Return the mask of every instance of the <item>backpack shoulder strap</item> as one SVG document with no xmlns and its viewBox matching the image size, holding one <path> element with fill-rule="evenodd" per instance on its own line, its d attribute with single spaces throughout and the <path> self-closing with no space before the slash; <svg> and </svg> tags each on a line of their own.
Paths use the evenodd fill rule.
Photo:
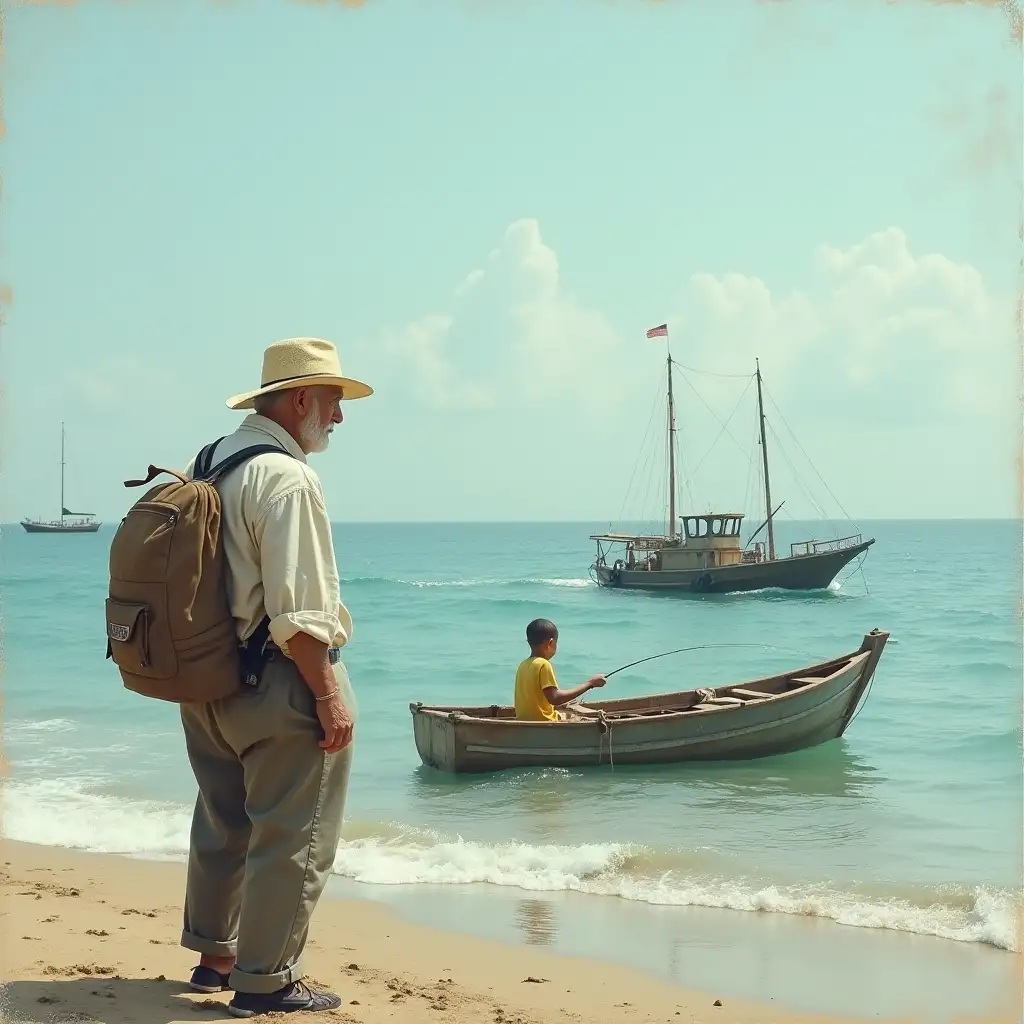
<svg viewBox="0 0 1024 1024">
<path fill-rule="evenodd" d="M 216 441 L 203 447 L 197 455 L 193 464 L 193 476 L 200 478 L 209 472 L 212 462 L 214 453 L 219 444 L 224 440 L 223 436 Z"/>
<path fill-rule="evenodd" d="M 212 468 L 209 468 L 209 457 L 202 473 L 196 472 L 192 479 L 213 483 L 252 458 L 262 454 L 277 453 L 293 457 L 289 452 L 277 445 L 262 444 L 248 447 L 229 456 Z M 216 445 L 210 445 L 210 455 L 212 458 L 212 449 Z M 203 455 L 207 449 L 199 454 Z"/>
</svg>

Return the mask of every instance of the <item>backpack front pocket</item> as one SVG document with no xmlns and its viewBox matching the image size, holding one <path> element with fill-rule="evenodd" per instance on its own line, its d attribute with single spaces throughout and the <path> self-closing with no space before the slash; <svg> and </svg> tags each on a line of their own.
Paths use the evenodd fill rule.
<svg viewBox="0 0 1024 1024">
<path fill-rule="evenodd" d="M 105 601 L 106 613 L 107 655 L 123 672 L 154 679 L 167 679 L 177 672 L 177 659 L 171 637 L 167 615 L 165 588 L 160 584 L 136 584 L 129 584 L 130 590 L 143 593 L 132 594 L 133 600 L 109 598 Z"/>
</svg>

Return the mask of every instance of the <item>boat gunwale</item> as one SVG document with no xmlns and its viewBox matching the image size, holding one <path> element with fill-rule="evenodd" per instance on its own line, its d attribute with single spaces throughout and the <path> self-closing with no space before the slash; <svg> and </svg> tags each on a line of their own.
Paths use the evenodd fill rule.
<svg viewBox="0 0 1024 1024">
<path fill-rule="evenodd" d="M 714 733 L 687 737 L 674 736 L 658 740 L 645 739 L 623 740 L 616 735 L 615 743 L 618 755 L 642 751 L 668 750 L 705 743 L 718 743 L 724 740 L 778 730 L 779 725 L 789 725 L 820 713 L 823 708 L 834 703 L 848 703 L 849 691 L 856 687 L 859 677 L 855 677 L 848 685 L 816 704 L 790 714 L 782 720 L 735 725 Z M 530 755 L 530 748 L 516 747 L 502 747 L 487 743 L 466 743 L 464 750 L 471 754 L 495 754 L 511 756 Z M 544 756 L 573 756 L 591 752 L 588 748 L 572 747 L 545 747 L 542 752 Z M 620 725 L 634 720 L 629 719 L 607 723 L 616 731 Z M 735 706 L 720 710 L 737 710 Z"/>
<path fill-rule="evenodd" d="M 793 671 L 710 688 L 717 692 L 737 688 L 756 689 L 757 684 L 782 678 L 790 680 L 823 668 L 833 668 L 827 675 L 784 693 L 766 694 L 765 698 L 753 699 L 740 704 L 730 704 L 713 707 L 699 713 L 702 717 L 720 712 L 735 712 L 747 706 L 763 706 L 806 694 L 820 688 L 851 668 L 859 661 L 863 664 L 871 655 L 871 649 L 860 649 L 855 652 Z M 470 722 L 493 726 L 594 726 L 600 719 L 581 721 L 540 721 L 505 718 L 494 715 L 486 717 L 468 714 L 467 710 L 509 709 L 512 705 L 443 706 L 430 706 L 412 702 L 409 706 L 412 716 L 422 715 L 451 720 L 456 723 Z M 662 722 L 683 716 L 692 717 L 692 708 L 666 711 L 658 715 L 637 714 L 611 720 L 615 727 L 641 721 Z M 606 710 L 609 705 L 625 701 L 646 701 L 692 694 L 696 695 L 696 689 L 653 694 L 635 698 L 619 698 L 613 701 L 601 701 L 582 705 L 591 710 Z"/>
</svg>

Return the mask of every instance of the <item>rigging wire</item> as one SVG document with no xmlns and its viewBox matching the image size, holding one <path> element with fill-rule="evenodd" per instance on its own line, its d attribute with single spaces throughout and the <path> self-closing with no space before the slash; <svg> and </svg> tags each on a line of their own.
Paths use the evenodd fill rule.
<svg viewBox="0 0 1024 1024">
<path fill-rule="evenodd" d="M 675 448 L 676 456 L 677 482 L 681 480 L 683 489 L 689 500 L 691 509 L 695 503 L 691 483 L 693 474 L 689 472 L 685 455 L 685 447 L 682 440 L 684 433 L 679 414 L 678 404 L 675 409 L 676 417 L 676 444 Z M 677 366 L 674 359 L 672 365 Z"/>
<path fill-rule="evenodd" d="M 700 394 L 688 379 L 685 374 L 680 374 L 681 378 L 694 393 L 716 421 L 722 426 L 725 432 L 744 455 L 747 455 L 742 446 L 728 429 L 726 424 L 723 424 L 721 419 Z"/>
<path fill-rule="evenodd" d="M 664 496 L 660 499 L 656 497 L 652 498 L 652 491 L 657 491 L 656 484 L 660 487 L 663 478 L 655 472 L 655 468 L 652 464 L 652 468 L 647 480 L 647 486 L 641 509 L 641 518 L 646 523 L 656 524 L 659 519 L 664 520 Z M 662 437 L 657 444 L 658 461 L 664 464 L 668 456 L 667 438 Z"/>
<path fill-rule="evenodd" d="M 795 443 L 827 491 L 848 521 L 854 522 L 833 493 L 792 430 L 770 392 L 763 386 L 764 392 L 768 394 L 769 400 Z"/>
<path fill-rule="evenodd" d="M 630 522 L 643 521 L 646 513 L 647 494 L 650 490 L 652 466 L 658 457 L 658 453 L 660 449 L 656 431 L 652 430 L 649 443 L 644 452 L 644 460 L 637 481 L 637 488 L 629 513 Z"/>
<path fill-rule="evenodd" d="M 700 375 L 739 379 L 745 378 L 752 375 L 747 374 L 729 373 L 724 373 L 712 371 L 702 370 L 684 366 L 673 359 L 673 364 L 683 370 Z"/>
<path fill-rule="evenodd" d="M 870 592 L 866 575 L 864 571 L 864 565 L 866 558 L 866 551 L 858 557 L 858 571 L 859 571 L 863 581 L 866 593 L 870 596 Z"/>
<path fill-rule="evenodd" d="M 662 456 L 664 449 L 664 439 L 655 440 L 652 434 L 652 441 L 644 466 L 644 478 L 646 485 L 640 496 L 639 506 L 636 510 L 636 521 L 642 524 L 647 524 L 651 501 L 651 492 L 654 485 L 656 463 Z"/>
<path fill-rule="evenodd" d="M 655 431 L 651 428 L 656 416 L 663 408 L 664 403 L 660 402 L 658 396 L 661 388 L 660 381 L 652 405 L 652 409 L 645 440 L 642 464 L 638 465 L 640 472 L 633 504 L 630 510 L 630 518 L 644 524 L 649 510 L 650 494 L 656 474 L 658 460 L 662 458 L 663 438 L 659 431 Z"/>
<path fill-rule="evenodd" d="M 653 532 L 663 530 L 667 522 L 669 503 L 667 490 L 663 490 L 667 483 L 667 473 L 671 452 L 671 447 L 667 429 L 660 435 L 659 446 L 659 465 L 665 469 L 661 472 L 656 472 L 657 468 L 652 466 L 643 511 L 649 517 L 646 521 L 650 524 Z M 666 393 L 659 407 L 665 418 L 666 426 L 668 421 L 668 398 Z M 651 498 L 652 491 L 659 496 Z"/>
<path fill-rule="evenodd" d="M 753 507 L 751 498 L 754 476 L 754 468 L 752 455 L 748 455 L 746 469 L 746 476 L 744 485 L 743 498 L 741 509 L 742 512 L 746 513 Z"/>
<path fill-rule="evenodd" d="M 684 452 L 684 448 L 679 437 L 682 433 L 682 429 L 677 429 L 677 443 L 676 447 L 677 459 L 679 464 L 677 468 L 681 470 L 683 484 L 687 495 L 689 499 L 690 507 L 693 508 L 695 504 L 691 484 L 692 474 L 688 471 Z"/>
<path fill-rule="evenodd" d="M 796 485 L 803 495 L 821 518 L 826 520 L 830 517 L 824 508 L 814 497 L 804 485 L 795 467 L 789 457 L 783 445 L 770 420 L 766 419 L 766 424 L 773 438 L 777 443 L 778 450 L 793 475 Z"/>
<path fill-rule="evenodd" d="M 625 515 L 626 509 L 633 483 L 636 477 L 637 470 L 640 464 L 640 457 L 634 463 L 633 472 L 631 476 L 626 488 L 622 506 L 620 510 L 619 520 L 621 521 Z M 656 397 L 652 405 L 651 413 L 643 437 L 640 448 L 641 458 L 646 448 L 652 424 L 659 404 Z M 660 380 L 659 382 L 658 392 L 660 393 Z"/>
<path fill-rule="evenodd" d="M 750 485 L 748 492 L 750 503 L 744 506 L 744 511 L 748 512 L 756 508 L 758 516 L 765 503 L 763 489 L 762 469 L 759 454 L 760 441 L 759 434 L 759 420 L 758 411 L 756 405 L 753 411 L 753 422 L 752 427 L 753 439 L 749 449 L 748 464 L 748 478 Z"/>
<path fill-rule="evenodd" d="M 727 429 L 729 423 L 735 414 L 747 393 L 754 378 L 750 377 L 738 400 L 729 415 L 724 422 L 721 429 L 694 471 L 694 476 L 698 472 Z"/>
</svg>

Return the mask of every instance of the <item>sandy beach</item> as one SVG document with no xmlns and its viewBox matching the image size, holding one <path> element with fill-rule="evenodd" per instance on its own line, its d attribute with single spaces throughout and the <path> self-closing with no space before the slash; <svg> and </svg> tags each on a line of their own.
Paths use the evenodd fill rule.
<svg viewBox="0 0 1024 1024">
<path fill-rule="evenodd" d="M 783 1008 L 719 999 L 715 993 L 686 990 L 616 966 L 444 932 L 403 921 L 388 909 L 367 901 L 324 899 L 315 918 L 305 964 L 311 981 L 337 990 L 346 1000 L 343 1012 L 300 1019 L 357 1022 L 448 1022 L 452 1024 L 555 1024 L 559 1022 L 646 1022 L 663 1021 L 798 1022 L 855 1020 L 790 1013 Z M 102 1021 L 106 1024 L 178 1024 L 205 1019 L 224 1019 L 226 998 L 193 995 L 184 984 L 195 956 L 177 945 L 183 866 L 3 842 L 3 977 L 9 1021 L 26 1022 Z M 1009 993 L 1004 1017 L 985 1014 L 984 1020 L 1020 1020 Z"/>
</svg>

